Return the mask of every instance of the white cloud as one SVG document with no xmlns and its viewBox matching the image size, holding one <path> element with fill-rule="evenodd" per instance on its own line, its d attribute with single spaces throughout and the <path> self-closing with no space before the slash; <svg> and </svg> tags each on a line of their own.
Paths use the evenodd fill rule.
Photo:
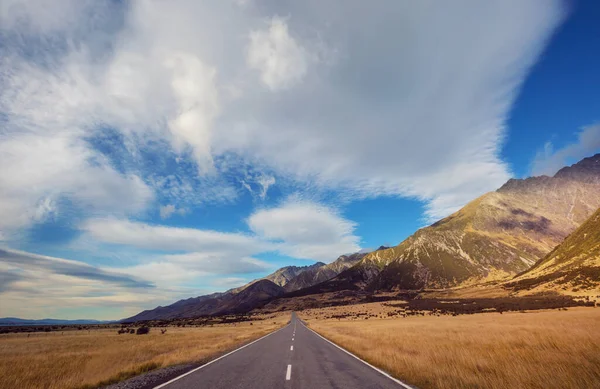
<svg viewBox="0 0 600 389">
<path fill-rule="evenodd" d="M 257 180 L 257 181 L 261 188 L 259 195 L 262 200 L 266 199 L 269 188 L 276 183 L 276 181 L 275 177 L 266 175 L 261 175 Z"/>
<path fill-rule="evenodd" d="M 248 218 L 247 222 L 254 234 L 228 233 L 209 230 L 160 226 L 114 218 L 88 220 L 81 227 L 87 234 L 88 238 L 99 242 L 115 244 L 146 250 L 157 250 L 165 253 L 151 255 L 141 264 L 132 267 L 132 274 L 145 267 L 152 273 L 159 274 L 155 270 L 167 266 L 173 266 L 206 274 L 234 274 L 263 272 L 272 268 L 269 264 L 256 258 L 258 254 L 274 251 L 297 258 L 331 261 L 341 254 L 360 250 L 360 240 L 354 233 L 355 223 L 343 218 L 335 210 L 320 204 L 291 198 L 280 206 L 257 211 Z"/>
<path fill-rule="evenodd" d="M 90 265 L 80 261 L 44 256 L 21 251 L 0 248 L 0 317 L 11 316 L 31 318 L 54 317 L 80 319 L 81 311 L 93 307 L 93 311 L 86 313 L 86 318 L 113 319 L 128 317 L 144 309 L 152 308 L 159 304 L 169 304 L 178 299 L 192 295 L 205 294 L 211 290 L 181 286 L 187 284 L 197 284 L 200 280 L 206 285 L 222 286 L 243 278 L 225 277 L 222 285 L 218 283 L 213 273 L 198 269 L 198 265 L 191 262 L 159 260 L 126 267 L 99 267 Z M 241 264 L 252 263 L 252 259 L 245 259 Z M 254 265 L 258 269 L 262 263 L 257 260 Z"/>
<path fill-rule="evenodd" d="M 143 249 L 170 251 L 207 252 L 207 253 L 226 252 L 236 257 L 240 257 L 258 252 L 266 251 L 271 247 L 269 243 L 259 240 L 252 236 L 240 233 L 227 233 L 209 230 L 202 230 L 190 228 L 183 228 L 154 225 L 119 219 L 105 218 L 107 219 L 90 219 L 80 227 L 96 240 L 103 242 L 132 246 Z"/>
<path fill-rule="evenodd" d="M 234 288 L 243 285 L 249 281 L 247 279 L 239 277 L 224 277 L 226 278 L 222 278 L 216 279 L 213 283 L 213 285 L 221 287 L 230 288 Z"/>
<path fill-rule="evenodd" d="M 269 264 L 258 259 L 247 256 L 241 257 L 237 257 L 237 252 L 230 252 L 228 248 L 222 248 L 222 251 L 202 252 L 194 252 L 182 254 L 177 254 L 165 255 L 164 259 L 182 266 L 189 269 L 196 269 L 206 274 L 238 274 L 264 272 L 272 267 Z"/>
<path fill-rule="evenodd" d="M 77 278 L 90 281 L 98 282 L 131 288 L 154 288 L 152 284 L 138 278 L 123 276 L 111 270 L 104 270 L 82 262 L 71 260 L 34 254 L 16 250 L 0 248 L 0 262 L 3 266 L 18 267 L 18 275 L 22 270 L 32 269 L 48 274 L 52 273 L 54 274 Z"/>
<path fill-rule="evenodd" d="M 211 139 L 211 124 L 218 111 L 217 91 L 214 82 L 216 71 L 211 68 L 207 68 L 197 57 L 187 54 L 176 54 L 169 57 L 165 65 L 173 72 L 171 86 L 179 105 L 177 116 L 169 122 L 169 127 L 174 136 L 174 143 L 175 149 L 180 151 L 187 145 L 192 147 L 195 159 L 202 173 L 212 170 Z"/>
<path fill-rule="evenodd" d="M 244 98 L 234 101 L 219 122 L 225 131 L 215 131 L 215 151 L 234 151 L 252 161 L 266 165 L 279 176 L 289 177 L 317 188 L 337 191 L 350 198 L 387 195 L 415 197 L 426 202 L 428 217 L 433 219 L 447 215 L 475 197 L 504 183 L 511 175 L 507 165 L 498 157 L 505 133 L 505 121 L 522 80 L 561 18 L 561 9 L 558 3 L 505 1 L 479 3 L 461 2 L 443 5 L 433 2 L 385 2 L 378 5 L 360 3 L 328 4 L 321 2 L 283 3 L 271 10 L 276 14 L 289 13 L 288 28 L 301 46 L 315 46 L 314 34 L 333 52 L 333 60 L 315 65 L 291 91 L 276 97 L 256 91 L 245 91 Z M 339 11 L 342 7 L 346 10 L 341 18 Z"/>
<path fill-rule="evenodd" d="M 567 145 L 555 151 L 552 142 L 547 142 L 543 150 L 537 153 L 531 167 L 532 175 L 553 175 L 561 168 L 575 161 L 576 162 L 586 157 L 588 157 L 600 151 L 600 124 L 596 124 L 585 127 L 578 133 L 576 142 Z"/>
<path fill-rule="evenodd" d="M 343 218 L 330 208 L 315 203 L 297 200 L 292 198 L 278 207 L 260 210 L 252 214 L 247 221 L 253 231 L 263 238 L 282 242 L 278 249 L 283 253 L 293 257 L 327 261 L 331 261 L 341 254 L 360 251 L 359 239 L 354 233 L 355 223 Z"/>
<path fill-rule="evenodd" d="M 63 196 L 68 197 L 77 206 L 92 212 L 123 214 L 133 214 L 143 210 L 153 198 L 153 194 L 149 188 L 140 178 L 133 174 L 124 175 L 117 172 L 76 139 L 68 135 L 18 134 L 0 134 L 0 185 L 3 189 L 0 193 L 0 230 L 9 231 L 45 219 L 46 216 L 60 212 L 55 200 Z"/>
<path fill-rule="evenodd" d="M 562 17 L 560 1 L 495 1 L 482 4 L 467 1 L 441 5 L 436 2 L 326 3 L 319 1 L 287 2 L 233 7 L 227 2 L 209 3 L 181 0 L 169 2 L 139 1 L 127 7 L 86 2 L 70 8 L 72 0 L 65 0 L 54 7 L 65 10 L 65 15 L 44 12 L 44 6 L 5 6 L 7 20 L 27 18 L 30 24 L 4 23 L 5 36 L 31 38 L 40 57 L 25 55 L 27 39 L 8 40 L 2 64 L 2 110 L 13 134 L 26 129 L 41 140 L 64 134 L 67 160 L 101 160 L 93 148 L 81 142 L 100 126 L 114 128 L 125 136 L 132 153 L 156 140 L 168 142 L 174 152 L 195 162 L 201 175 L 227 174 L 227 167 L 215 166 L 215 160 L 230 153 L 273 174 L 318 189 L 338 191 L 347 198 L 387 195 L 416 197 L 427 202 L 427 215 L 432 218 L 443 216 L 481 193 L 498 187 L 511 175 L 498 153 L 504 138 L 504 122 L 523 78 Z M 114 183 L 122 179 L 103 161 L 102 168 Z M 54 33 L 60 44 L 49 46 L 39 36 Z M 272 93 L 256 87 L 257 72 L 267 88 L 286 93 Z M 63 194 L 80 190 L 69 186 L 56 190 Z M 77 164 L 70 164 L 64 173 L 71 174 Z M 35 205 L 47 194 L 34 196 Z M 131 166 L 126 174 L 138 174 Z M 107 182 L 91 183 L 98 188 Z M 73 181 L 83 180 L 87 171 Z"/>
<path fill-rule="evenodd" d="M 175 213 L 181 216 L 184 216 L 187 212 L 188 211 L 184 208 L 178 208 L 171 204 L 167 204 L 169 205 L 161 206 L 159 209 L 159 214 L 162 220 L 163 219 L 167 219 L 171 217 Z"/>
<path fill-rule="evenodd" d="M 168 287 L 195 280 L 202 276 L 207 275 L 207 273 L 193 268 L 181 266 L 180 264 L 160 260 L 153 262 L 141 263 L 137 265 L 113 269 L 111 270 L 120 273 L 133 276 L 142 274 L 144 278 L 153 282 L 159 287 Z"/>
<path fill-rule="evenodd" d="M 267 195 L 270 188 L 276 183 L 276 179 L 274 176 L 267 174 L 261 172 L 261 173 L 246 172 L 244 179 L 240 181 L 242 187 L 246 189 L 251 195 L 255 196 L 263 201 L 267 199 Z"/>
<path fill-rule="evenodd" d="M 260 30 L 252 31 L 249 36 L 249 42 L 247 50 L 247 60 L 248 66 L 260 72 L 261 80 L 266 86 L 272 90 L 284 89 L 293 85 L 301 81 L 307 70 L 309 59 L 309 55 L 305 49 L 297 43 L 295 39 L 290 35 L 286 21 L 278 17 L 274 17 L 270 22 L 267 30 Z"/>
</svg>

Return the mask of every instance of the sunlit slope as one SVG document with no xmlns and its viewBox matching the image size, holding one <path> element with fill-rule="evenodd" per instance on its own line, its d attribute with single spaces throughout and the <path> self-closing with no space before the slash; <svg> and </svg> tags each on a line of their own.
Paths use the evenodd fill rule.
<svg viewBox="0 0 600 389">
<path fill-rule="evenodd" d="M 343 255 L 331 263 L 323 266 L 313 268 L 300 274 L 292 279 L 284 287 L 287 292 L 295 291 L 310 287 L 333 278 L 343 271 L 353 266 L 363 258 L 365 254 L 363 253 L 353 253 L 355 254 Z"/>
<path fill-rule="evenodd" d="M 406 289 L 450 287 L 486 279 L 497 279 L 525 271 L 548 253 L 587 219 L 600 205 L 600 155 L 585 159 L 570 167 L 564 168 L 553 177 L 542 176 L 519 180 L 510 180 L 498 190 L 484 195 L 468 204 L 457 212 L 417 232 L 396 247 L 371 253 L 365 256 L 361 262 L 340 276 L 356 279 L 359 273 L 362 286 L 378 289 Z"/>
<path fill-rule="evenodd" d="M 537 292 L 547 290 L 578 293 L 594 291 L 596 295 L 600 293 L 600 208 L 590 218 L 553 250 L 538 262 L 529 270 L 504 285 L 519 291 L 524 290 Z"/>
</svg>

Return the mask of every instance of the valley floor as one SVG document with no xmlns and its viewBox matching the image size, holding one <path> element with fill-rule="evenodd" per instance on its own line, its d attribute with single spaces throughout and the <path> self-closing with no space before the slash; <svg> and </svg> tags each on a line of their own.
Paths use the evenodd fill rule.
<svg viewBox="0 0 600 389">
<path fill-rule="evenodd" d="M 60 389 L 93 388 L 122 380 L 159 367 L 191 362 L 198 363 L 204 362 L 285 325 L 289 320 L 289 312 L 269 319 L 201 327 L 167 327 L 166 334 L 161 334 L 159 328 L 152 328 L 148 335 L 117 334 L 118 328 L 60 332 L 14 333 L 0 335 L 0 389 Z"/>
<path fill-rule="evenodd" d="M 397 315 L 387 316 L 394 308 L 381 303 L 304 310 L 298 314 L 314 330 L 372 364 L 421 389 L 446 388 L 487 388 L 492 389 L 527 388 L 560 388 L 567 389 L 600 388 L 600 308 L 582 307 L 554 310 L 476 314 L 453 316 L 417 315 L 404 317 Z"/>
</svg>

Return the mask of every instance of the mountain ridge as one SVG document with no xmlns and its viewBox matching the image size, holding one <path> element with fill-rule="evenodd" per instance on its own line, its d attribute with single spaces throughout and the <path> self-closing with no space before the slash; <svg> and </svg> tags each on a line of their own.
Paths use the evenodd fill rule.
<svg viewBox="0 0 600 389">
<path fill-rule="evenodd" d="M 108 321 L 88 319 L 53 319 L 49 318 L 41 319 L 25 319 L 13 317 L 4 317 L 0 319 L 0 326 L 24 326 L 47 325 L 79 325 L 102 324 L 113 323 L 117 321 Z"/>
<path fill-rule="evenodd" d="M 453 214 L 417 231 L 397 246 L 368 254 L 358 263 L 314 290 L 331 291 L 342 287 L 347 289 L 384 290 L 433 288 L 440 289 L 495 279 L 508 278 L 526 270 L 554 248 L 588 218 L 600 205 L 600 153 L 560 170 L 553 177 L 543 176 L 509 180 L 496 191 L 487 193 L 472 201 Z"/>
<path fill-rule="evenodd" d="M 319 269 L 329 266 L 322 262 L 317 262 L 311 265 L 301 266 L 288 266 L 280 268 L 265 277 L 257 279 L 239 287 L 230 289 L 225 292 L 221 292 L 179 300 L 167 306 L 159 306 L 153 309 L 145 310 L 121 321 L 125 322 L 144 321 L 150 320 L 182 318 L 235 313 L 244 313 L 260 306 L 273 298 L 279 297 L 288 291 L 283 288 L 291 281 L 306 273 L 310 273 L 314 276 L 318 274 L 322 277 L 322 275 L 337 275 L 336 269 L 345 268 L 342 262 L 348 263 L 360 253 L 355 253 L 347 256 L 341 256 L 322 272 L 318 272 Z"/>
<path fill-rule="evenodd" d="M 600 206 L 600 153 L 559 170 L 553 177 L 541 176 L 509 180 L 495 191 L 487 193 L 473 200 L 451 215 L 421 229 L 394 247 L 382 247 L 372 252 L 343 255 L 328 265 L 319 262 L 305 267 L 284 267 L 263 278 L 225 292 L 178 301 L 170 306 L 142 312 L 132 318 L 162 316 L 161 310 L 168 314 L 170 309 L 180 310 L 177 315 L 213 314 L 236 311 L 235 304 L 241 304 L 239 312 L 281 297 L 293 297 L 349 290 L 363 292 L 454 288 L 490 281 L 506 280 L 533 267 L 583 224 Z M 252 298 L 253 285 L 259 282 L 257 298 Z"/>
</svg>

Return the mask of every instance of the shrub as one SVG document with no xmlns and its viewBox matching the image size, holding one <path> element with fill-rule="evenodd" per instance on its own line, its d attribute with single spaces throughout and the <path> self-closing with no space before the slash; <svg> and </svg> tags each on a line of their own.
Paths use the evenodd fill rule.
<svg viewBox="0 0 600 389">
<path fill-rule="evenodd" d="M 150 332 L 150 328 L 145 326 L 137 329 L 136 334 L 139 335 L 148 334 Z"/>
</svg>

